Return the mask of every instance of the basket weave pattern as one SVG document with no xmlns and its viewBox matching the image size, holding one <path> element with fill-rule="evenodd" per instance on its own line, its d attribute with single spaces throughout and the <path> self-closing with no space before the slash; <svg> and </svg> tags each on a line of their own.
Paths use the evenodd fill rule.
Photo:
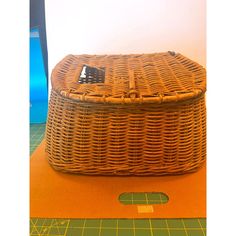
<svg viewBox="0 0 236 236">
<path fill-rule="evenodd" d="M 49 162 L 54 168 L 61 171 L 94 175 L 155 175 L 178 174 L 194 171 L 204 163 L 206 155 L 206 135 L 205 78 L 205 70 L 196 63 L 179 54 L 175 55 L 168 53 L 159 53 L 159 54 L 92 56 L 85 55 L 79 56 L 68 56 L 56 66 L 52 74 L 52 90 L 50 99 L 46 135 L 46 150 Z M 105 79 L 103 83 L 101 77 L 94 83 L 79 83 L 78 79 L 85 64 L 98 69 L 105 68 Z"/>
</svg>

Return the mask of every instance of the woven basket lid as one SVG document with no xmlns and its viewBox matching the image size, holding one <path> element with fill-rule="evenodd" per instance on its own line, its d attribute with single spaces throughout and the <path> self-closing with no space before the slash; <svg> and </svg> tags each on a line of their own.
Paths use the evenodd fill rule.
<svg viewBox="0 0 236 236">
<path fill-rule="evenodd" d="M 142 54 L 118 55 L 69 55 L 57 64 L 52 73 L 52 88 L 63 96 L 78 101 L 97 102 L 120 103 L 158 103 L 175 102 L 185 100 L 199 96 L 206 91 L 206 71 L 202 66 L 178 53 L 169 52 L 164 53 Z"/>
</svg>

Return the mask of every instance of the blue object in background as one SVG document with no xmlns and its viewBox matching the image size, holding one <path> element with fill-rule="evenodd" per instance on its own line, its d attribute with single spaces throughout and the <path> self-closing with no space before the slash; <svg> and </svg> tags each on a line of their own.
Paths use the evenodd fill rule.
<svg viewBox="0 0 236 236">
<path fill-rule="evenodd" d="M 40 42 L 40 36 L 38 28 L 35 28 L 30 31 L 30 123 L 45 123 L 47 118 L 48 104 L 48 84 L 47 77 L 45 72 L 44 65 L 42 50 Z"/>
</svg>

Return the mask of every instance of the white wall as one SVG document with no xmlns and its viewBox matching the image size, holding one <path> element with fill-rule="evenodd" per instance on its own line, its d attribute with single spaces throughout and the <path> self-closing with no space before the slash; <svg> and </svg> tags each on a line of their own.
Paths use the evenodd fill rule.
<svg viewBox="0 0 236 236">
<path fill-rule="evenodd" d="M 46 0 L 46 20 L 48 47 L 49 67 L 49 74 L 56 63 L 60 60 L 67 54 L 81 54 L 85 53 L 89 54 L 130 53 L 138 53 L 159 52 L 173 50 L 183 54 L 205 66 L 206 62 L 205 53 L 206 49 L 205 42 L 205 0 L 92 0 Z"/>
</svg>

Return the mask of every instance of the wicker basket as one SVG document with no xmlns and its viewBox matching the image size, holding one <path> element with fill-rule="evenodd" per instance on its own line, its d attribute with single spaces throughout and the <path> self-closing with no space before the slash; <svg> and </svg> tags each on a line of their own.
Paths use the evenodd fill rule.
<svg viewBox="0 0 236 236">
<path fill-rule="evenodd" d="M 179 54 L 172 52 L 164 53 L 120 55 L 82 55 L 78 56 L 70 55 L 57 64 L 52 73 L 52 87 L 46 133 L 46 150 L 49 163 L 57 170 L 92 175 L 155 175 L 178 174 L 194 171 L 204 163 L 206 155 L 206 114 L 205 101 L 206 79 L 205 69 L 198 64 Z"/>
</svg>

